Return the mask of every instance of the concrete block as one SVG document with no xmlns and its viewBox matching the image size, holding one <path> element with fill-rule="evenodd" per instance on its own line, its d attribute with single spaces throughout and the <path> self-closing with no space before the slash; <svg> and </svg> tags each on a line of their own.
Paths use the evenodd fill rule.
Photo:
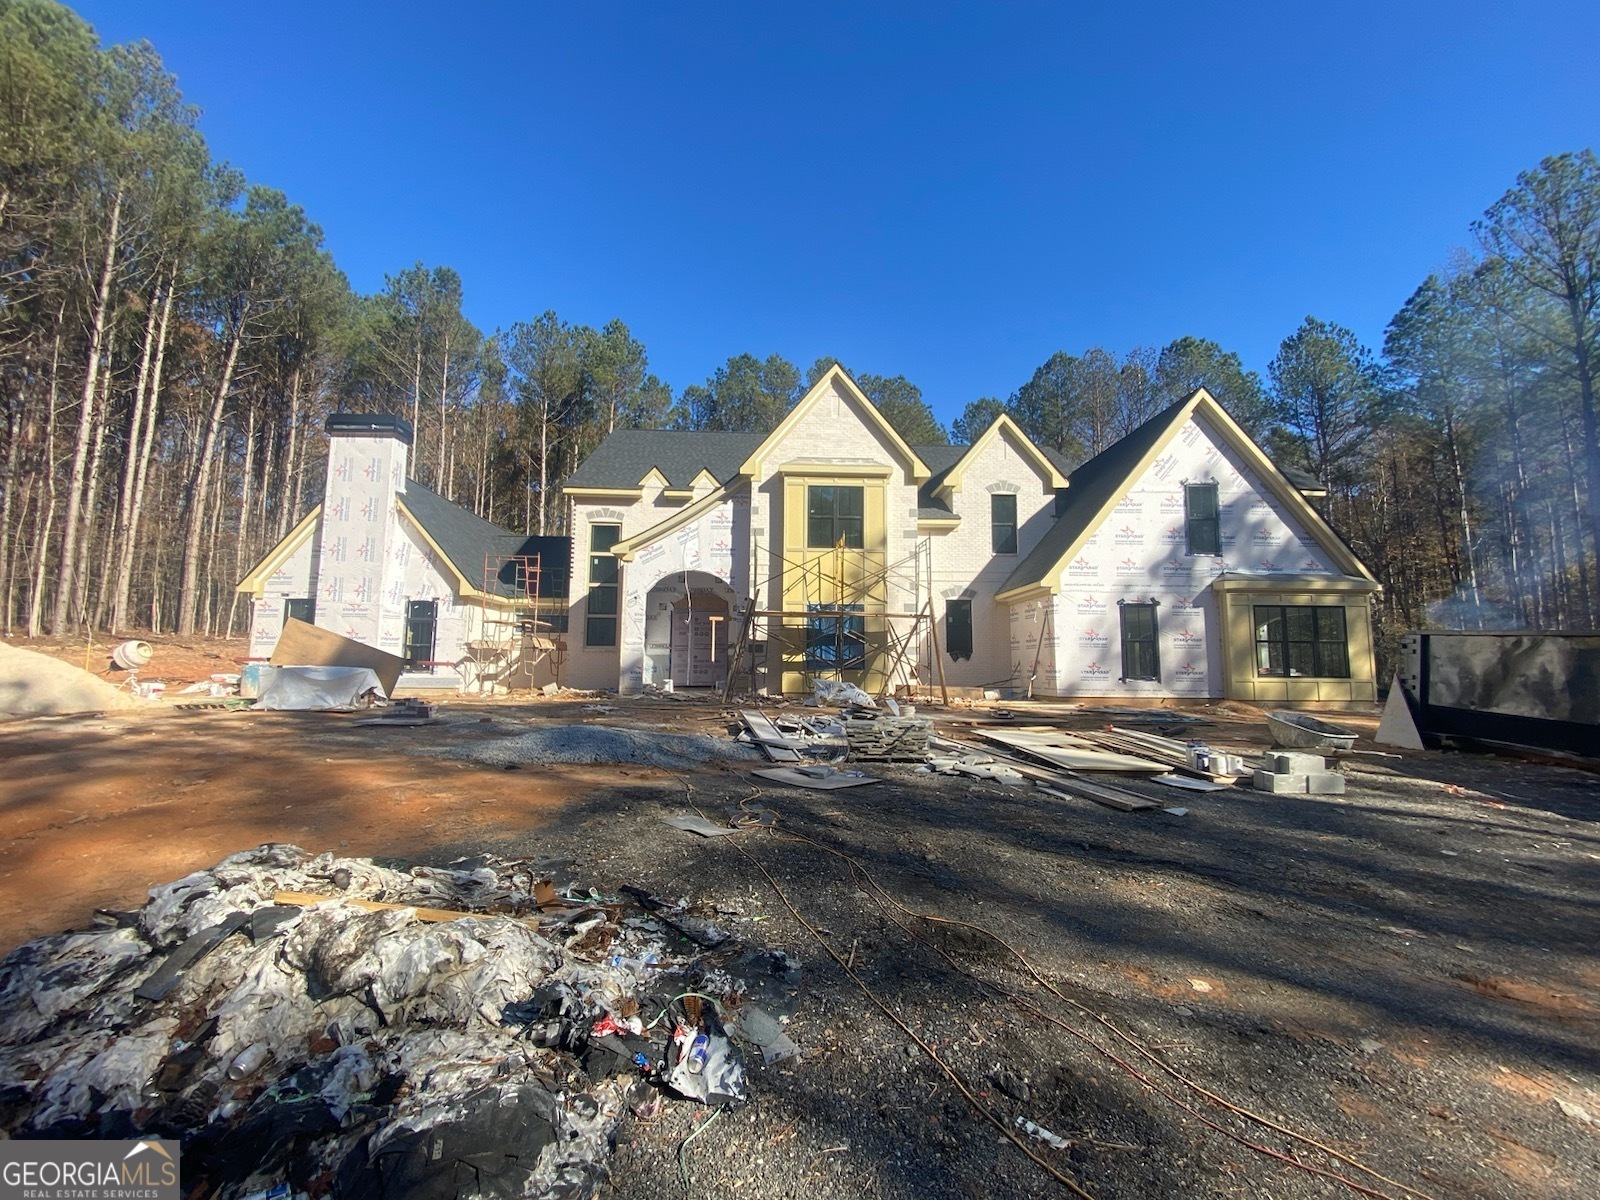
<svg viewBox="0 0 1600 1200">
<path fill-rule="evenodd" d="M 1311 794 L 1342 795 L 1346 789 L 1346 780 L 1343 774 L 1336 772 L 1316 772 L 1307 775 L 1307 791 Z"/>
<path fill-rule="evenodd" d="M 1303 773 L 1279 773 L 1262 770 L 1254 771 L 1253 785 L 1256 790 L 1279 794 L 1305 794 L 1308 790 L 1308 775 Z"/>
<path fill-rule="evenodd" d="M 1273 772 L 1280 773 L 1302 774 L 1326 771 L 1326 762 L 1323 756 L 1299 752 L 1272 752 L 1267 756 L 1268 764 Z"/>
</svg>

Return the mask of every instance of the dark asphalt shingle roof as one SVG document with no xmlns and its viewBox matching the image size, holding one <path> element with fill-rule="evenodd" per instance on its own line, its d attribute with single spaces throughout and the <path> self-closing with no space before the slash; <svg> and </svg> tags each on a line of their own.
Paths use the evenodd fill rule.
<svg viewBox="0 0 1600 1200">
<path fill-rule="evenodd" d="M 645 430 L 620 430 L 608 435 L 566 482 L 569 486 L 633 488 L 655 467 L 673 487 L 687 487 L 702 470 L 707 470 L 722 484 L 731 479 L 748 456 L 765 440 L 766 434 L 695 431 Z"/>
<path fill-rule="evenodd" d="M 1088 529 L 1106 502 L 1130 481 L 1130 475 L 1148 450 L 1159 441 L 1180 418 L 1187 404 L 1187 399 L 1171 406 L 1068 474 L 1065 509 L 1030 552 L 1018 564 L 998 590 L 1002 593 L 1010 589 L 1042 582 L 1068 550 Z"/>
<path fill-rule="evenodd" d="M 506 560 L 514 557 L 540 555 L 543 574 L 539 590 L 541 595 L 565 595 L 570 562 L 570 541 L 563 538 L 532 538 L 503 529 L 413 481 L 408 480 L 401 498 L 410 513 L 461 575 L 475 587 L 483 588 L 486 564 L 493 574 L 488 591 L 501 596 L 520 594 L 519 582 Z"/>
</svg>

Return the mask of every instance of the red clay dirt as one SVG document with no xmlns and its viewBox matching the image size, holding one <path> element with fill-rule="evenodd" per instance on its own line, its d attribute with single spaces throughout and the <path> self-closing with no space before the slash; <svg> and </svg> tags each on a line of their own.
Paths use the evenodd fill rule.
<svg viewBox="0 0 1600 1200">
<path fill-rule="evenodd" d="M 0 726 L 0 953 L 31 937 L 88 923 L 95 908 L 137 908 L 148 890 L 266 841 L 289 841 L 314 851 L 333 849 L 349 855 L 426 859 L 443 847 L 495 843 L 539 827 L 570 797 L 617 776 L 585 767 L 526 768 L 515 773 L 404 753 L 404 740 L 424 730 L 376 730 L 352 746 L 352 715 L 156 711 L 97 718 L 30 720 Z"/>
</svg>

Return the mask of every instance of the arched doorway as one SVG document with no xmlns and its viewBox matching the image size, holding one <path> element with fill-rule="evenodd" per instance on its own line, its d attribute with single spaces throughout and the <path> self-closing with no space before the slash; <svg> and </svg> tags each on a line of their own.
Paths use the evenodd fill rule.
<svg viewBox="0 0 1600 1200">
<path fill-rule="evenodd" d="M 645 681 L 661 686 L 670 679 L 674 687 L 718 687 L 726 678 L 730 626 L 735 597 L 729 585 L 707 573 L 692 571 L 662 579 L 647 594 L 645 630 L 646 652 Z"/>
</svg>

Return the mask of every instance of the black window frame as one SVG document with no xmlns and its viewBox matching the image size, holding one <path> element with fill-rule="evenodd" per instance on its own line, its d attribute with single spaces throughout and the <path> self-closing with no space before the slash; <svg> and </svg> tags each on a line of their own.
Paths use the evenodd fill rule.
<svg viewBox="0 0 1600 1200">
<path fill-rule="evenodd" d="M 618 621 L 620 613 L 620 562 L 609 550 L 620 540 L 620 523 L 591 523 L 589 527 L 589 543 L 588 587 L 585 618 L 585 647 L 617 646 L 618 641 Z"/>
<path fill-rule="evenodd" d="M 1220 508 L 1219 485 L 1215 482 L 1184 483 L 1185 526 L 1187 554 L 1191 555 L 1218 556 L 1222 553 L 1220 537 Z M 1210 514 L 1196 512 L 1193 500 L 1197 494 L 1209 497 Z"/>
<path fill-rule="evenodd" d="M 1346 606 L 1336 604 L 1314 605 L 1257 604 L 1252 606 L 1252 619 L 1256 656 L 1256 677 L 1290 679 L 1351 679 Z"/>
<path fill-rule="evenodd" d="M 997 555 L 1015 555 L 1019 553 L 1019 531 L 1017 497 L 1014 493 L 991 493 L 991 552 Z M 1001 502 L 1009 502 L 1009 520 L 1005 520 L 999 509 L 1003 506 Z"/>
<path fill-rule="evenodd" d="M 843 613 L 836 605 L 812 604 L 807 609 L 828 614 L 808 617 L 805 628 L 805 667 L 811 673 L 862 671 L 866 669 L 867 650 L 864 606 L 859 604 L 843 606 Z"/>
<path fill-rule="evenodd" d="M 839 484 L 809 484 L 806 490 L 806 545 L 808 549 L 838 548 L 842 540 L 845 549 L 864 549 L 864 525 L 865 489 L 863 485 Z"/>
<path fill-rule="evenodd" d="M 309 624 L 315 625 L 316 597 L 306 597 L 286 598 L 283 617 L 285 626 L 290 619 L 297 619 Z"/>
<path fill-rule="evenodd" d="M 1118 600 L 1122 673 L 1120 682 L 1161 682 L 1159 639 L 1158 601 L 1152 599 L 1147 601 Z M 1130 629 L 1130 613 L 1141 614 L 1134 620 L 1141 621 L 1148 615 L 1148 631 L 1140 628 Z M 1136 670 L 1148 667 L 1150 674 L 1136 673 L 1130 669 L 1130 660 Z"/>
<path fill-rule="evenodd" d="M 944 622 L 945 650 L 954 662 L 972 658 L 974 642 L 973 617 L 973 604 L 971 598 L 957 598 L 946 601 Z"/>
</svg>

